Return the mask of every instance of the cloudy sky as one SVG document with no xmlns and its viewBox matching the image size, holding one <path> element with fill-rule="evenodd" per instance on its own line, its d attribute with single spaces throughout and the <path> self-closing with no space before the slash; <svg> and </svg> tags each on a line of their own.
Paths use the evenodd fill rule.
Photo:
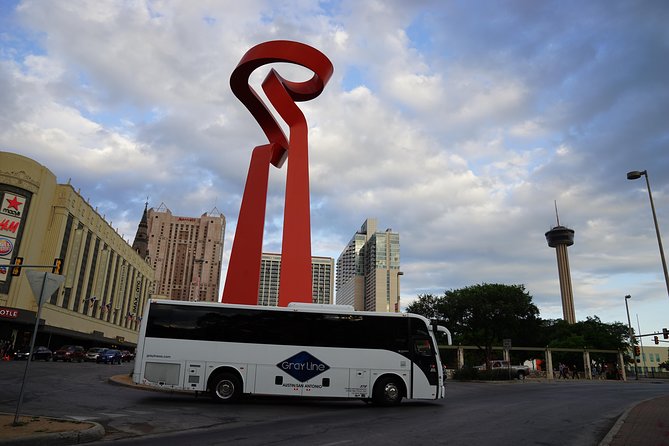
<svg viewBox="0 0 669 446">
<path fill-rule="evenodd" d="M 336 71 L 321 97 L 301 104 L 309 125 L 313 255 L 336 257 L 368 216 L 400 233 L 403 306 L 422 293 L 437 293 L 479 283 L 524 284 L 545 318 L 562 318 L 555 251 L 547 246 L 544 233 L 556 225 L 555 201 L 561 223 L 575 230 L 575 243 L 569 250 L 577 320 L 596 315 L 606 322 L 626 321 L 624 295 L 629 294 L 632 320 L 645 334 L 669 326 L 669 304 L 645 180 L 627 181 L 626 171 L 648 169 L 660 230 L 669 236 L 669 5 L 664 1 L 357 1 L 149 1 L 30 1 L 0 0 L 0 150 L 23 154 L 48 167 L 63 182 L 70 181 L 130 241 L 134 236 L 146 199 L 153 208 L 163 203 L 176 215 L 198 216 L 217 207 L 227 218 L 225 265 L 229 256 L 251 149 L 267 142 L 256 122 L 229 90 L 230 74 L 248 48 L 267 40 L 296 40 L 317 48 L 329 57 Z M 280 252 L 285 170 L 272 168 L 264 250 Z M 276 67 L 284 76 L 300 82 L 311 74 L 283 65 Z M 251 78 L 254 86 L 267 74 L 264 66 Z"/>
</svg>

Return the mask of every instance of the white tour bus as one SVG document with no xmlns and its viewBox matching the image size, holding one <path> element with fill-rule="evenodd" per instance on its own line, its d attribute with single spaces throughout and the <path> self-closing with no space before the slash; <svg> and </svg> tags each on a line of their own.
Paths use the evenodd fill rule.
<svg viewBox="0 0 669 446">
<path fill-rule="evenodd" d="M 223 402 L 235 401 L 243 394 L 358 398 L 382 405 L 398 404 L 402 399 L 436 399 L 444 397 L 444 380 L 441 362 L 433 329 L 446 333 L 450 345 L 450 333 L 444 327 L 431 325 L 429 320 L 417 314 L 357 312 L 350 306 L 303 304 L 291 304 L 287 307 L 267 307 L 150 299 L 141 322 L 133 379 L 134 383 L 169 389 L 190 390 L 196 392 L 209 391 L 216 400 Z"/>
</svg>

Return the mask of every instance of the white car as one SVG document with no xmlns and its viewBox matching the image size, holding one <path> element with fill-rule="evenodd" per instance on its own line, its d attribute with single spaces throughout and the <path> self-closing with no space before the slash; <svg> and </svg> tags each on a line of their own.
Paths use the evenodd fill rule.
<svg viewBox="0 0 669 446">
<path fill-rule="evenodd" d="M 105 350 L 105 348 L 101 347 L 94 347 L 88 349 L 85 355 L 85 360 L 95 362 L 97 359 L 101 351 Z"/>
</svg>

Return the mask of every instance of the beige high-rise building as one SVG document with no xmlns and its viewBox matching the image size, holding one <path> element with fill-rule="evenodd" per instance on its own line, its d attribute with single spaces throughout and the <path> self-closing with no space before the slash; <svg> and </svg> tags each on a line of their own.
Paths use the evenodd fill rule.
<svg viewBox="0 0 669 446">
<path fill-rule="evenodd" d="M 351 305 L 358 311 L 399 312 L 399 288 L 400 264 L 400 255 L 399 234 L 389 229 L 381 232 L 377 230 L 377 224 L 376 219 L 369 219 L 365 221 L 360 230 L 355 233 L 337 260 L 336 285 L 337 293 L 336 304 Z"/>
<path fill-rule="evenodd" d="M 278 303 L 278 299 L 281 259 L 281 255 L 272 253 L 263 253 L 261 259 L 261 266 L 258 301 L 258 305 L 269 306 L 276 306 Z M 313 256 L 312 261 L 312 302 L 320 304 L 333 304 L 334 277 L 334 258 Z"/>
<path fill-rule="evenodd" d="M 37 302 L 27 278 L 27 271 L 50 272 L 55 259 L 61 259 L 61 273 L 65 282 L 45 300 L 40 317 L 45 323 L 39 327 L 36 343 L 55 350 L 64 344 L 79 344 L 85 347 L 114 345 L 130 347 L 137 343 L 139 322 L 152 285 L 153 273 L 151 268 L 81 194 L 69 184 L 58 184 L 55 176 L 48 168 L 29 158 L 9 152 L 0 152 L 0 291 L 0 341 L 10 341 L 15 348 L 28 345 L 37 313 Z M 7 265 L 15 261 L 17 257 L 22 257 L 24 266 L 19 276 L 12 276 Z"/>
<path fill-rule="evenodd" d="M 174 216 L 165 205 L 161 204 L 157 209 L 145 209 L 133 246 L 138 253 L 143 253 L 155 271 L 154 281 L 155 287 L 153 294 L 157 297 L 164 297 L 175 300 L 220 302 L 219 292 L 225 225 L 225 217 L 215 208 L 209 213 L 202 214 L 199 218 L 178 216 Z"/>
</svg>

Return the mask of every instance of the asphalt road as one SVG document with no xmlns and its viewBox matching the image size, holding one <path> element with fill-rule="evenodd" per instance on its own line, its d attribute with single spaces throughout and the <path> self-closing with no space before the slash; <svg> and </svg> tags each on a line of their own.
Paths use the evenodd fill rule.
<svg viewBox="0 0 669 446">
<path fill-rule="evenodd" d="M 105 427 L 107 435 L 99 444 L 126 445 L 211 445 L 224 444 L 247 445 L 363 445 L 417 445 L 428 444 L 469 445 L 473 444 L 572 445 L 597 445 L 624 410 L 634 403 L 653 397 L 669 394 L 669 381 L 577 381 L 538 382 L 530 380 L 496 383 L 468 383 L 448 382 L 446 398 L 438 401 L 420 402 L 404 402 L 400 407 L 380 408 L 357 401 L 268 398 L 254 397 L 234 405 L 219 405 L 207 397 L 148 391 L 109 384 L 108 377 L 131 372 L 132 364 L 112 365 L 89 363 L 37 363 L 32 363 L 26 384 L 21 414 L 51 416 L 71 419 L 96 421 Z M 0 362 L 0 411 L 15 413 L 25 362 Z"/>
</svg>

